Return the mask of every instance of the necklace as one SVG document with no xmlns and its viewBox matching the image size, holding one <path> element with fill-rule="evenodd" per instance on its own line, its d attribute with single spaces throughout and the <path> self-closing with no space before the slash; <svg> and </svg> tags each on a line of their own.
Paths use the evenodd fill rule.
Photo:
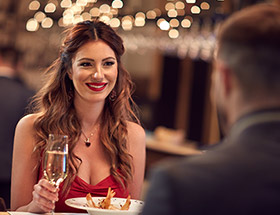
<svg viewBox="0 0 280 215">
<path fill-rule="evenodd" d="M 92 132 L 88 138 L 82 130 L 82 133 L 86 139 L 85 138 L 84 142 L 87 147 L 90 147 L 91 143 L 90 140 L 90 136 L 91 138 L 94 134 Z"/>
<path fill-rule="evenodd" d="M 96 126 L 93 132 L 89 134 L 91 135 L 88 137 L 87 137 L 83 131 L 81 131 L 83 135 L 85 138 L 84 142 L 87 147 L 90 147 L 91 145 L 90 138 L 94 135 L 97 130 L 99 126 L 100 125 Z"/>
</svg>

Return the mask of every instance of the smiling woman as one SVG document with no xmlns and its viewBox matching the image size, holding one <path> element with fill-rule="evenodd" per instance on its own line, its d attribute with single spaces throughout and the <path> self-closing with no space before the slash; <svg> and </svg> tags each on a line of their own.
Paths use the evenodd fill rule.
<svg viewBox="0 0 280 215">
<path fill-rule="evenodd" d="M 40 212 L 48 212 L 55 207 L 55 211 L 73 212 L 73 209 L 65 205 L 65 200 L 70 198 L 85 197 L 88 192 L 93 196 L 106 196 L 109 186 L 116 192 L 115 197 L 121 197 L 125 198 L 130 194 L 132 198 L 136 199 L 140 197 L 144 175 L 145 157 L 145 133 L 135 113 L 136 107 L 131 97 L 133 86 L 129 73 L 122 67 L 121 58 L 124 52 L 123 41 L 112 28 L 100 21 L 84 21 L 67 30 L 65 39 L 60 50 L 60 56 L 47 71 L 47 81 L 36 96 L 33 103 L 34 111 L 20 120 L 16 128 L 14 147 L 12 175 L 11 209 L 19 211 Z M 46 139 L 50 133 L 67 135 L 69 139 L 69 174 L 58 190 L 43 178 L 41 161 L 47 146 Z"/>
<path fill-rule="evenodd" d="M 72 70 L 69 75 L 70 79 L 72 80 L 77 93 L 79 98 L 84 99 L 91 101 L 105 101 L 105 99 L 110 93 L 113 89 L 115 85 L 117 79 L 118 71 L 118 64 L 115 55 L 114 51 L 104 42 L 101 40 L 96 41 L 92 41 L 87 43 L 80 48 L 78 50 L 73 60 Z"/>
</svg>

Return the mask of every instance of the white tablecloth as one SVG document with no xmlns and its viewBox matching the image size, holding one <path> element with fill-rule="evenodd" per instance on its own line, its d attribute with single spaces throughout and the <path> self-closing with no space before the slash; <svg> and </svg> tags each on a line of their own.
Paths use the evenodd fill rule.
<svg viewBox="0 0 280 215">
<path fill-rule="evenodd" d="M 26 212 L 13 212 L 9 211 L 8 213 L 11 215 L 43 215 L 41 214 L 32 213 Z M 56 215 L 88 215 L 88 213 L 53 213 Z M 47 213 L 44 215 L 51 215 L 51 213 Z"/>
</svg>

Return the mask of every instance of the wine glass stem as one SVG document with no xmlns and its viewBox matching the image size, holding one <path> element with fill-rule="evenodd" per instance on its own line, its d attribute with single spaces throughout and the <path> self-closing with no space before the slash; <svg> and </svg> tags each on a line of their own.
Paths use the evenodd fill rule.
<svg viewBox="0 0 280 215">
<path fill-rule="evenodd" d="M 51 210 L 51 215 L 54 215 L 54 209 Z M 54 185 L 57 189 L 59 185 L 55 184 Z M 54 203 L 55 203 L 55 202 L 54 201 Z"/>
</svg>

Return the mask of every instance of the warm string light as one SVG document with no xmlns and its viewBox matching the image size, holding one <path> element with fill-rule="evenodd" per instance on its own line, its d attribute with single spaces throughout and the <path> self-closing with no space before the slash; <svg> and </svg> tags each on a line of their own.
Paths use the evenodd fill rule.
<svg viewBox="0 0 280 215">
<path fill-rule="evenodd" d="M 186 3 L 192 4 L 196 3 L 196 0 L 186 0 Z"/>
<path fill-rule="evenodd" d="M 121 28 L 125 31 L 130 31 L 135 27 L 144 27 L 148 21 L 154 21 L 160 30 L 169 32 L 168 33 L 169 38 L 175 39 L 180 37 L 180 28 L 185 29 L 189 29 L 192 27 L 193 19 L 191 16 L 195 16 L 211 8 L 209 0 L 201 2 L 200 4 L 195 0 L 167 0 L 163 12 L 158 8 L 151 9 L 145 12 L 138 11 L 134 16 L 128 14 L 120 17 L 119 12 L 124 6 L 123 0 L 112 0 L 110 5 L 105 3 L 97 6 L 98 0 L 50 0 L 43 6 L 38 0 L 32 0 L 29 5 L 29 10 L 36 11 L 33 18 L 29 19 L 26 24 L 26 29 L 29 31 L 37 31 L 41 25 L 42 28 L 51 28 L 55 22 L 51 17 L 59 8 L 63 11 L 62 16 L 57 22 L 59 27 L 66 27 L 87 20 L 98 17 L 102 21 L 108 24 L 113 28 Z M 193 14 L 190 16 L 184 14 Z M 223 0 L 218 0 L 216 1 L 220 2 Z M 43 11 L 39 10 L 43 8 Z"/>
<path fill-rule="evenodd" d="M 45 13 L 54 13 L 56 9 L 56 5 L 53 3 L 48 3 L 45 7 L 44 9 Z"/>
<path fill-rule="evenodd" d="M 197 6 L 195 5 L 191 7 L 191 13 L 195 14 L 199 14 L 201 11 L 201 9 Z"/>
<path fill-rule="evenodd" d="M 122 39 L 123 38 L 127 51 L 137 52 L 142 55 L 151 50 L 160 50 L 166 53 L 176 55 L 181 58 L 188 56 L 195 59 L 199 58 L 206 61 L 211 60 L 213 56 L 213 52 L 215 45 L 215 38 L 211 32 L 209 32 L 203 36 L 198 33 L 200 32 L 192 32 L 191 34 L 186 31 L 181 32 L 176 29 L 172 29 L 166 34 L 164 34 L 159 37 L 154 36 L 156 35 L 151 34 L 129 33 L 121 34 Z"/>
<path fill-rule="evenodd" d="M 123 7 L 123 2 L 120 0 L 114 0 L 112 3 L 112 8 L 116 8 L 119 9 Z"/>
<path fill-rule="evenodd" d="M 61 8 L 70 8 L 72 5 L 72 1 L 70 0 L 62 0 L 60 4 Z"/>
</svg>

